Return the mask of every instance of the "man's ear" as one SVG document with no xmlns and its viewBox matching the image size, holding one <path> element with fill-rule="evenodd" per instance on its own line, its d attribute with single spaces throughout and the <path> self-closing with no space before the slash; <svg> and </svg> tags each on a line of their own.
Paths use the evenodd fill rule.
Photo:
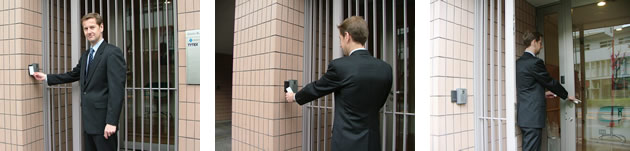
<svg viewBox="0 0 630 151">
<path fill-rule="evenodd" d="M 346 39 L 350 42 L 351 41 L 353 41 L 353 39 L 349 33 L 347 32 L 345 32 L 345 34 L 344 38 L 348 38 Z"/>
</svg>

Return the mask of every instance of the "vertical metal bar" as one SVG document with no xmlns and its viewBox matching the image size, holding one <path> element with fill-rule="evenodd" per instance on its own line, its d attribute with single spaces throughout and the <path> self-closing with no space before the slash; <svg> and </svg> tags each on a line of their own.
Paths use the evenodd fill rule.
<svg viewBox="0 0 630 151">
<path fill-rule="evenodd" d="M 136 52 L 136 47 L 135 43 L 136 39 L 135 34 L 135 26 L 136 28 L 134 15 L 135 11 L 135 7 L 134 5 L 135 1 L 132 0 L 130 3 L 131 3 L 131 32 L 132 36 L 131 39 L 132 47 L 131 45 L 132 59 L 132 75 L 133 79 L 132 86 L 134 88 L 136 88 L 136 78 L 137 80 L 136 73 L 136 60 L 135 62 L 136 57 L 135 50 Z M 136 121 L 136 114 L 137 114 L 136 110 L 137 106 L 136 104 L 137 100 L 136 95 L 136 90 L 133 90 L 132 93 L 133 98 L 132 105 L 132 112 L 133 110 L 132 119 L 132 130 L 133 128 L 132 134 L 133 150 L 136 150 Z M 142 28 L 137 28 L 140 29 Z"/>
<path fill-rule="evenodd" d="M 353 1 L 349 0 L 347 2 L 347 16 L 344 18 L 348 18 L 352 16 L 352 9 L 351 4 L 352 6 L 352 2 Z"/>
<path fill-rule="evenodd" d="M 42 31 L 41 29 L 42 35 L 42 53 L 44 72 L 48 73 L 50 72 L 48 59 L 49 43 L 49 20 L 49 0 L 42 0 L 43 5 L 42 9 Z M 49 134 L 51 133 L 50 125 L 49 124 L 50 120 L 49 111 L 48 105 L 49 106 L 49 91 L 46 84 L 42 82 L 43 91 L 44 95 L 43 96 L 43 101 L 42 105 L 44 118 L 44 139 L 44 150 L 49 151 L 51 150 L 51 142 Z"/>
<path fill-rule="evenodd" d="M 407 29 L 409 28 L 407 25 L 407 1 L 405 0 L 403 2 L 403 22 L 404 48 L 404 94 L 404 104 L 403 102 L 404 108 L 404 113 L 408 113 L 407 101 L 408 99 L 408 59 L 409 55 L 408 46 L 408 40 Z M 403 115 L 403 149 L 401 150 L 407 150 L 406 146 L 407 140 L 407 115 Z"/>
<path fill-rule="evenodd" d="M 373 33 L 372 31 L 373 43 L 373 47 L 370 49 L 372 49 L 374 58 L 378 58 L 378 57 L 377 48 L 378 50 L 377 44 L 378 46 L 377 37 L 378 36 L 377 29 L 377 19 L 376 21 L 377 15 L 377 11 L 376 4 L 375 0 L 373 0 L 372 3 L 372 25 Z"/>
<path fill-rule="evenodd" d="M 153 99 L 154 101 L 153 94 L 153 76 L 152 78 L 153 73 L 152 72 L 153 68 L 152 61 L 153 63 L 152 56 L 153 51 L 152 48 L 152 43 L 153 39 L 151 34 L 152 32 L 152 20 L 153 16 L 151 14 L 151 9 L 152 5 L 150 0 L 147 0 L 147 7 L 148 25 L 147 29 L 148 35 L 148 52 L 147 50 L 148 56 L 149 61 L 148 59 L 149 64 L 148 68 L 149 74 L 149 78 L 148 83 L 149 87 L 148 92 L 149 90 L 149 110 L 148 114 L 149 122 L 149 150 L 152 150 L 152 146 L 153 130 Z"/>
<path fill-rule="evenodd" d="M 392 60 L 393 64 L 393 86 L 394 90 L 392 110 L 392 150 L 396 150 L 396 131 L 397 127 L 396 126 L 397 118 L 395 112 L 396 114 L 396 109 L 398 96 L 397 71 L 397 66 L 398 58 L 397 53 L 398 51 L 396 45 L 397 47 L 396 38 L 397 40 L 396 29 L 396 0 L 393 0 L 392 3 L 392 52 L 393 56 Z"/>
<path fill-rule="evenodd" d="M 52 58 L 54 59 L 52 55 L 53 55 L 53 52 L 51 51 L 54 46 L 52 45 L 53 43 L 53 31 L 52 26 L 53 28 L 52 7 L 52 0 L 51 0 L 47 2 L 47 10 L 48 14 L 47 18 L 49 22 L 48 23 L 48 31 L 45 31 L 49 34 L 47 36 L 48 40 L 46 43 L 48 44 L 47 49 L 49 51 L 47 54 L 48 60 L 46 60 L 48 68 L 50 73 L 54 72 Z M 48 96 L 50 97 L 45 101 L 49 104 L 47 107 L 49 111 L 50 115 L 48 115 L 49 121 L 49 128 L 50 130 L 48 134 L 50 138 L 50 146 L 49 146 L 51 150 L 54 150 L 55 142 L 54 133 L 55 131 L 54 126 L 54 103 L 50 100 L 54 100 L 54 88 L 48 87 L 49 91 Z"/>
<path fill-rule="evenodd" d="M 110 16 L 110 12 L 111 8 L 110 5 L 109 0 L 106 1 L 107 5 L 106 9 L 107 13 L 107 16 L 103 18 L 107 18 L 104 20 L 107 22 L 107 26 L 109 26 L 105 28 L 107 28 L 107 34 L 106 36 L 109 42 L 111 36 L 110 32 L 112 28 L 110 27 L 111 25 Z M 102 10 L 102 5 L 103 5 L 101 2 L 101 12 Z M 114 43 L 112 42 L 111 42 L 112 44 Z"/>
<path fill-rule="evenodd" d="M 382 1 L 382 10 L 383 18 L 382 22 L 383 26 L 382 46 L 381 52 L 383 55 L 382 60 L 385 61 L 386 61 L 386 56 L 387 56 L 385 52 L 386 44 L 387 41 L 386 34 L 387 36 L 386 31 L 387 22 L 386 18 L 387 14 L 386 9 L 386 2 L 384 1 Z M 387 130 L 387 119 L 386 112 L 387 104 L 386 102 L 383 108 L 383 116 L 382 114 L 384 124 L 383 125 L 382 134 L 383 132 L 382 149 L 384 151 L 386 150 Z M 392 95 L 396 95 L 395 94 L 395 91 L 392 91 L 394 92 Z M 394 88 L 391 90 L 395 90 L 395 88 L 394 86 Z"/>
<path fill-rule="evenodd" d="M 168 28 L 169 22 L 169 14 L 168 12 L 169 6 L 167 2 L 165 5 L 166 26 L 167 24 L 166 33 L 166 46 L 167 54 L 166 61 L 167 59 L 166 70 L 169 71 L 170 71 L 170 54 L 169 39 L 170 41 L 169 33 L 170 29 Z M 168 91 L 167 92 L 167 141 L 168 143 L 166 144 L 170 144 L 170 100 L 170 96 L 171 90 L 170 90 Z M 171 88 L 170 83 L 170 74 L 171 73 L 167 74 L 167 86 L 169 89 Z M 168 148 L 167 146 L 167 150 L 170 150 L 169 146 Z"/>
<path fill-rule="evenodd" d="M 322 31 L 322 1 L 318 1 L 317 8 L 318 6 L 317 13 L 317 38 L 319 43 L 317 45 L 317 72 L 315 75 L 315 79 L 319 79 L 322 75 L 322 36 L 324 35 Z M 315 144 L 317 145 L 317 150 L 321 150 L 319 148 L 320 144 L 319 144 L 321 140 L 319 136 L 321 133 L 320 121 L 322 118 L 321 108 L 320 108 L 322 103 L 322 99 L 318 98 L 317 101 L 317 140 Z"/>
<path fill-rule="evenodd" d="M 498 66 L 497 65 L 498 71 L 498 85 L 498 89 L 499 93 L 497 99 L 498 113 L 498 117 L 500 118 L 504 118 L 501 113 L 502 109 L 501 106 L 502 108 L 501 102 L 504 102 L 502 98 L 502 91 L 506 91 L 502 88 L 502 75 L 504 74 L 502 71 L 502 61 L 501 59 L 503 55 L 502 54 L 503 49 L 502 48 L 502 43 L 505 41 L 502 41 L 502 27 L 503 21 L 502 16 L 502 1 L 498 0 L 497 9 L 497 20 L 498 18 L 497 25 L 497 35 L 498 33 L 497 39 L 498 47 L 497 45 L 498 50 L 497 54 Z M 502 133 L 502 124 L 505 119 L 501 120 L 499 120 L 499 128 L 498 133 L 499 141 L 498 146 L 499 144 L 499 150 L 503 150 Z"/>
<path fill-rule="evenodd" d="M 67 26 L 68 22 L 68 17 L 67 4 L 67 0 L 64 0 L 64 6 L 63 4 L 64 12 L 64 16 L 63 14 L 64 22 L 64 53 L 65 51 L 64 60 L 64 72 L 67 72 L 69 67 L 68 60 L 68 50 L 67 46 L 68 44 L 68 40 L 67 36 L 68 30 Z M 67 151 L 69 147 L 68 138 L 68 92 L 68 88 L 66 87 L 65 90 L 65 105 L 64 109 L 65 113 L 65 138 L 66 144 L 65 142 L 66 147 L 66 151 Z M 71 84 L 66 84 L 66 86 L 72 86 L 71 85 Z"/>
<path fill-rule="evenodd" d="M 330 31 L 329 8 L 329 2 L 330 1 L 326 0 L 325 10 L 325 14 L 326 24 L 325 23 L 326 28 L 324 36 L 325 35 L 326 36 L 325 39 L 325 57 L 324 55 L 325 64 L 328 64 L 328 57 L 329 39 L 328 39 L 331 35 Z M 328 137 L 328 131 L 327 127 L 328 115 L 328 96 L 327 94 L 324 98 L 324 112 L 324 137 L 323 150 L 327 150 L 327 146 L 326 148 Z M 324 66 L 324 71 L 327 71 L 327 65 Z"/>
<path fill-rule="evenodd" d="M 487 34 L 486 27 L 490 26 L 490 24 L 488 21 L 488 11 L 489 7 L 486 5 L 486 1 L 484 1 L 484 5 L 483 14 L 484 18 L 483 20 L 484 24 L 483 29 L 484 29 L 483 34 L 483 50 L 482 52 L 484 57 L 482 63 L 483 61 L 483 80 L 484 80 L 483 84 L 483 88 L 482 90 L 488 90 L 488 84 L 487 79 L 489 75 L 488 74 L 488 60 L 486 60 L 485 56 L 487 56 L 489 52 L 488 47 L 488 42 L 489 38 Z M 483 122 L 484 126 L 483 127 L 484 132 L 483 135 L 484 137 L 483 142 L 484 140 L 483 147 L 484 149 L 488 149 L 488 144 L 487 140 L 489 140 L 487 130 L 488 132 L 488 122 L 489 120 L 487 119 L 488 115 L 488 108 L 487 110 L 488 104 L 488 96 L 488 92 L 486 91 L 487 92 L 483 92 L 483 101 L 482 99 L 483 105 L 483 118 L 484 116 Z"/>
<path fill-rule="evenodd" d="M 382 3 L 382 14 L 383 18 L 382 22 L 383 26 L 382 32 L 383 31 L 382 37 L 383 41 L 382 43 L 383 45 L 381 51 L 381 52 L 383 56 L 382 60 L 385 61 L 386 61 L 387 55 L 387 53 L 385 53 L 385 49 L 387 48 L 387 14 L 386 3 L 384 0 Z"/>
<path fill-rule="evenodd" d="M 96 8 L 95 7 L 95 0 L 92 0 L 92 7 L 91 12 L 92 12 L 95 12 Z M 90 12 L 86 12 L 86 14 L 89 13 L 90 13 Z"/>
<path fill-rule="evenodd" d="M 179 115 L 178 111 L 179 105 L 178 103 L 175 103 L 175 108 L 174 106 L 175 112 L 174 110 L 175 118 L 175 122 L 179 121 Z M 179 80 L 178 78 L 179 76 L 178 72 L 175 72 L 175 76 L 174 78 L 176 85 L 176 90 L 179 90 L 179 84 L 178 86 Z M 178 15 L 175 14 L 178 12 L 177 7 L 173 7 L 173 17 L 174 17 L 173 21 L 177 21 L 178 19 Z M 174 59 L 175 66 L 173 67 L 178 67 L 179 63 L 178 62 L 179 58 L 177 57 L 179 56 L 178 53 L 174 53 Z M 177 136 L 178 136 L 179 132 L 177 131 L 179 126 L 177 125 L 179 124 L 174 124 L 175 133 L 174 136 Z M 178 48 L 178 38 L 174 38 L 174 48 Z M 174 31 L 178 31 L 178 25 L 177 23 L 173 23 L 174 29 Z M 173 146 L 177 147 L 179 143 L 178 143 L 177 139 L 179 138 L 175 137 L 175 142 L 174 140 L 175 145 Z M 176 101 L 178 101 L 178 93 L 174 93 L 175 102 Z M 179 0 L 173 0 L 172 4 L 177 4 L 177 1 Z"/>
<path fill-rule="evenodd" d="M 368 25 L 369 26 L 368 8 L 368 4 L 367 0 L 364 0 L 364 12 L 363 17 Z M 370 38 L 368 38 L 367 37 L 366 42 L 364 46 L 365 48 L 369 50 L 371 48 L 368 48 L 369 42 L 369 40 L 367 40 L 368 39 Z M 369 28 L 368 31 L 369 33 Z"/>
<path fill-rule="evenodd" d="M 46 0 L 41 0 L 42 5 L 42 46 L 41 44 L 42 50 L 42 63 L 43 71 L 47 73 L 49 73 L 50 72 L 48 68 L 48 62 L 46 62 L 47 51 L 45 50 L 51 50 L 48 47 L 47 42 L 49 41 L 48 36 L 49 32 L 45 31 L 48 27 L 49 19 L 47 18 L 51 15 L 48 14 L 48 1 Z M 50 145 L 50 139 L 47 134 L 50 134 L 50 131 L 48 123 L 49 122 L 48 113 L 48 90 L 45 83 L 42 83 L 43 91 L 44 96 L 42 94 L 43 100 L 42 107 L 44 118 L 43 116 L 44 122 L 44 149 L 47 150 L 51 150 Z"/>
<path fill-rule="evenodd" d="M 158 61 L 157 68 L 158 80 L 157 78 L 158 84 L 158 88 L 163 88 L 161 84 L 161 57 L 160 53 L 161 49 L 160 36 L 161 25 L 160 18 L 160 5 L 159 0 L 156 0 L 156 14 L 157 20 L 156 24 L 157 34 L 157 57 Z M 158 151 L 162 150 L 161 149 L 161 138 L 162 140 L 161 133 L 161 123 L 163 122 L 160 117 L 161 117 L 161 93 L 162 89 L 158 90 L 158 104 L 157 108 L 158 122 L 158 131 L 157 129 L 158 135 Z"/>
<path fill-rule="evenodd" d="M 355 16 L 360 16 L 359 11 L 360 6 L 359 1 L 360 0 L 356 0 L 355 3 Z"/>
<path fill-rule="evenodd" d="M 56 49 L 57 55 L 55 59 L 57 67 L 56 72 L 57 73 L 61 72 L 61 68 L 60 64 L 61 64 L 60 58 L 61 60 L 60 43 L 61 45 L 60 38 L 60 32 L 61 34 L 60 27 L 60 8 L 59 4 L 60 4 L 59 0 L 56 0 L 54 7 L 55 5 L 56 17 L 56 30 L 57 31 L 53 30 L 56 34 L 56 38 L 54 42 L 56 43 Z M 56 107 L 57 112 L 57 116 L 56 114 L 57 120 L 57 133 L 58 141 L 56 145 L 59 147 L 58 150 L 61 150 L 62 139 L 61 122 L 62 118 L 61 117 L 61 101 L 60 103 L 61 97 L 61 93 L 62 89 L 59 85 L 56 89 L 57 100 L 56 98 L 57 108 Z"/>
<path fill-rule="evenodd" d="M 495 50 L 494 43 L 495 40 L 494 35 L 494 26 L 495 28 L 494 17 L 495 13 L 494 6 L 494 0 L 488 0 L 490 1 L 490 5 L 489 9 L 490 13 L 489 19 L 490 17 L 490 25 L 489 23 L 490 29 L 489 33 L 490 47 L 489 52 L 490 58 L 489 56 L 490 62 L 489 61 L 490 78 L 489 82 L 490 86 L 490 115 L 487 117 L 491 117 L 494 118 L 495 116 L 494 107 L 494 103 L 495 99 L 494 98 L 495 93 L 494 84 L 495 86 L 494 76 L 495 72 L 494 71 L 495 68 L 494 63 L 494 48 Z M 490 140 L 491 150 L 495 151 L 495 144 L 494 146 L 495 140 L 495 126 L 494 128 L 495 120 L 491 118 L 490 123 L 490 131 L 491 135 L 490 136 Z"/>
<path fill-rule="evenodd" d="M 309 70 L 311 62 L 309 59 L 311 41 L 310 37 L 312 33 L 311 30 L 311 21 L 312 15 L 311 11 L 312 7 L 311 4 L 311 0 L 306 0 L 304 4 L 305 4 L 305 12 L 304 23 L 305 21 L 304 27 L 305 29 L 304 36 L 303 55 L 304 53 L 303 65 L 304 71 L 302 79 L 306 82 L 310 82 L 310 75 L 309 77 L 311 71 Z M 303 130 L 302 143 L 303 144 L 302 151 L 307 151 L 311 150 L 310 143 L 310 111 L 309 107 L 311 103 L 307 103 L 306 105 L 302 107 L 303 111 L 302 130 Z"/>
</svg>

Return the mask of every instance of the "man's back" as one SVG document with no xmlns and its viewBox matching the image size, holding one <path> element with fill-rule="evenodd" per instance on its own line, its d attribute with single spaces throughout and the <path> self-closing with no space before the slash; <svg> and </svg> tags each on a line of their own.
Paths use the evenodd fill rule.
<svg viewBox="0 0 630 151">
<path fill-rule="evenodd" d="M 349 56 L 334 60 L 329 64 L 329 68 L 324 77 L 306 86 L 296 95 L 296 99 L 299 104 L 303 104 L 335 91 L 335 112 L 334 116 L 332 150 L 380 150 L 381 148 L 379 125 L 379 111 L 385 102 L 391 89 L 392 83 L 392 69 L 390 65 L 369 55 L 369 51 L 361 50 L 353 53 Z"/>
<path fill-rule="evenodd" d="M 551 77 L 544 66 L 544 62 L 540 59 L 526 52 L 516 61 L 516 72 L 517 102 L 518 106 L 517 117 L 517 122 L 520 127 L 541 128 L 545 128 L 546 110 L 545 88 L 550 90 L 562 98 L 567 98 L 567 91 L 561 86 L 559 82 L 551 78 Z"/>
</svg>

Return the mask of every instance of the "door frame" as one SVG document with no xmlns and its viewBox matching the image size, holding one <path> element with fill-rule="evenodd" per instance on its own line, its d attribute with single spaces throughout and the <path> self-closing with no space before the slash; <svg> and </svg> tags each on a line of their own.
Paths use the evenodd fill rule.
<svg viewBox="0 0 630 151">
<path fill-rule="evenodd" d="M 574 62 L 572 27 L 571 6 L 572 8 L 571 0 L 560 0 L 560 2 L 536 8 L 536 26 L 537 30 L 544 33 L 544 17 L 549 14 L 558 13 L 558 43 L 559 57 L 559 69 L 560 79 L 558 79 L 567 91 L 569 96 L 574 96 L 575 94 Z M 571 151 L 576 150 L 577 127 L 576 120 L 576 105 L 569 101 L 560 99 L 560 126 L 562 130 L 561 134 L 561 150 L 566 150 Z M 544 48 L 538 57 L 544 60 Z"/>
</svg>

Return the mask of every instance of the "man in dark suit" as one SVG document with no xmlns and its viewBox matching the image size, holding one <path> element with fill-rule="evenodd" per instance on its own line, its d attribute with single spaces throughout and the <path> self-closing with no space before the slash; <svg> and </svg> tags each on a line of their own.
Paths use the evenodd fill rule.
<svg viewBox="0 0 630 151">
<path fill-rule="evenodd" d="M 542 34 L 535 32 L 528 32 L 523 35 L 524 44 L 528 46 L 525 51 L 525 52 L 516 62 L 516 71 L 517 103 L 518 108 L 517 115 L 517 121 L 522 133 L 522 143 L 523 151 L 539 151 L 541 147 L 542 128 L 545 128 L 546 110 L 546 98 L 554 98 L 558 96 L 563 99 L 567 99 L 576 102 L 580 102 L 573 96 L 568 96 L 567 92 L 560 83 L 552 78 L 546 70 L 544 62 L 536 56 L 542 48 Z M 545 89 L 551 90 L 545 92 Z"/>
<path fill-rule="evenodd" d="M 333 60 L 329 63 L 327 71 L 324 76 L 318 80 L 306 85 L 302 90 L 296 93 L 287 92 L 285 98 L 290 102 L 297 101 L 298 104 L 302 105 L 333 92 L 335 92 L 335 100 L 334 121 L 332 133 L 332 144 L 331 149 L 334 151 L 349 151 L 353 150 L 368 151 L 372 151 L 381 150 L 381 141 L 379 125 L 379 111 L 384 104 L 388 96 L 392 86 L 392 69 L 390 65 L 378 59 L 374 58 L 364 46 L 369 34 L 368 26 L 365 20 L 358 16 L 354 16 L 344 20 L 342 24 L 337 27 L 340 31 L 341 47 L 345 57 Z"/>
<path fill-rule="evenodd" d="M 90 44 L 90 48 L 81 57 L 78 64 L 71 71 L 61 74 L 46 74 L 39 72 L 33 74 L 37 80 L 46 80 L 49 85 L 54 85 L 79 81 L 80 85 L 81 93 L 82 124 L 84 129 L 84 144 L 85 150 L 92 151 L 96 150 L 101 151 L 111 151 L 116 150 L 117 143 L 116 130 L 125 93 L 124 92 L 126 77 L 126 66 L 121 49 L 104 41 L 102 34 L 104 28 L 101 16 L 96 13 L 90 13 L 81 18 L 84 35 Z"/>
</svg>

